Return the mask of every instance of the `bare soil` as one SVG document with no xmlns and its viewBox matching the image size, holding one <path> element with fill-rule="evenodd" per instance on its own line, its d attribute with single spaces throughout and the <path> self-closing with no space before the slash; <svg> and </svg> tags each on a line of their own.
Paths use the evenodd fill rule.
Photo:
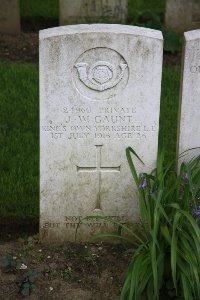
<svg viewBox="0 0 200 300">
<path fill-rule="evenodd" d="M 19 292 L 19 287 L 15 281 L 28 271 L 36 271 L 38 274 L 36 281 L 36 289 L 31 292 L 29 299 L 39 299 L 43 300 L 47 299 L 80 300 L 114 300 L 118 298 L 123 282 L 124 275 L 130 261 L 131 257 L 125 250 L 124 246 L 120 245 L 114 245 L 103 243 L 67 243 L 61 246 L 55 245 L 45 245 L 40 243 L 37 233 L 38 225 L 37 220 L 12 220 L 1 219 L 0 224 L 1 231 L 0 240 L 0 260 L 4 259 L 9 253 L 17 262 L 18 267 L 10 273 L 5 273 L 2 265 L 0 268 L 0 299 L 4 300 L 19 299 L 25 298 Z M 25 271 L 18 268 L 23 264 L 28 267 Z M 35 235 L 29 237 L 29 233 L 34 233 L 35 230 Z"/>
<path fill-rule="evenodd" d="M 48 300 L 52 299 L 67 300 L 118 300 L 121 291 L 127 269 L 132 258 L 132 255 L 128 253 L 125 245 L 119 244 L 97 243 L 65 243 L 64 245 L 44 244 L 40 243 L 38 233 L 39 223 L 37 219 L 0 218 L 0 300 L 19 300 L 25 298 L 20 292 L 20 288 L 15 281 L 29 272 L 37 272 L 36 285 L 36 289 L 32 290 L 28 298 L 31 300 Z M 1 261 L 9 255 L 16 261 L 16 266 L 11 272 L 6 273 Z M 160 300 L 169 300 L 168 294 L 164 288 L 161 292 Z M 19 268 L 23 263 L 27 268 L 24 270 Z M 141 300 L 147 299 L 142 296 Z"/>
<path fill-rule="evenodd" d="M 0 61 L 10 62 L 17 63 L 38 63 L 39 57 L 39 36 L 38 32 L 43 29 L 58 26 L 58 21 L 55 20 L 29 21 L 22 20 L 22 31 L 20 35 L 13 36 L 11 35 L 0 35 Z M 172 66 L 176 65 L 180 65 L 181 61 L 181 54 L 176 54 L 164 53 L 164 65 L 168 65 Z"/>
</svg>

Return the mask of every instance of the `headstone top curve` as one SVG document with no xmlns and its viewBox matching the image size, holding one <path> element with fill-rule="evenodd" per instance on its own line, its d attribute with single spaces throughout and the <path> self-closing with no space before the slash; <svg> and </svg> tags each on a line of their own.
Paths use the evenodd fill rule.
<svg viewBox="0 0 200 300">
<path fill-rule="evenodd" d="M 195 40 L 200 38 L 200 29 L 195 30 L 189 31 L 188 31 L 184 33 L 185 41 L 190 41 Z"/>
<path fill-rule="evenodd" d="M 40 40 L 42 39 L 65 35 L 73 34 L 86 33 L 107 33 L 111 32 L 118 34 L 118 33 L 131 34 L 138 36 L 142 36 L 157 39 L 163 40 L 162 32 L 161 31 L 152 29 L 135 26 L 126 25 L 114 24 L 81 24 L 77 25 L 69 25 L 56 27 L 48 29 L 40 30 L 39 33 Z"/>
</svg>

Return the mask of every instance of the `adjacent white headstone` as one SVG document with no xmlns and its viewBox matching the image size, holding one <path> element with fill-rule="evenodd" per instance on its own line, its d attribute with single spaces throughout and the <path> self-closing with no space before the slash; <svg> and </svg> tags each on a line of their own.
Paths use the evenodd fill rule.
<svg viewBox="0 0 200 300">
<path fill-rule="evenodd" d="M 185 33 L 184 58 L 182 68 L 182 78 L 181 97 L 180 101 L 179 122 L 180 126 L 179 130 L 179 134 L 178 153 L 180 154 L 189 149 L 197 147 L 200 147 L 200 30 L 196 30 Z M 196 149 L 198 150 L 189 151 L 187 155 L 182 158 L 181 161 L 187 161 L 193 158 L 195 155 L 200 154 L 200 149 Z"/>
<path fill-rule="evenodd" d="M 20 17 L 19 0 L 0 0 L 0 33 L 11 34 L 19 34 L 20 32 Z"/>
<path fill-rule="evenodd" d="M 185 31 L 200 28 L 200 0 L 166 0 L 165 19 L 165 25 L 168 30 L 171 30 L 179 33 L 183 33 Z"/>
<path fill-rule="evenodd" d="M 73 241 L 77 224 L 82 221 L 77 238 L 83 241 L 87 240 L 96 233 L 113 231 L 113 227 L 108 221 L 90 220 L 82 219 L 89 216 L 103 216 L 112 218 L 119 221 L 138 221 L 138 199 L 135 187 L 125 155 L 125 148 L 131 146 L 146 164 L 144 167 L 136 158 L 135 161 L 138 172 L 149 171 L 155 168 L 157 151 L 162 64 L 162 48 L 163 42 L 161 32 L 149 29 L 120 25 L 92 24 L 94 25 L 76 25 L 61 27 L 40 31 L 40 160 L 40 187 L 41 191 L 40 206 L 40 226 L 41 238 L 45 241 Z"/>
<path fill-rule="evenodd" d="M 70 0 L 60 0 L 59 4 L 60 12 L 60 25 L 74 24 L 93 23 L 124 23 L 126 19 L 127 13 L 127 0 L 78 0 L 74 1 Z"/>
</svg>

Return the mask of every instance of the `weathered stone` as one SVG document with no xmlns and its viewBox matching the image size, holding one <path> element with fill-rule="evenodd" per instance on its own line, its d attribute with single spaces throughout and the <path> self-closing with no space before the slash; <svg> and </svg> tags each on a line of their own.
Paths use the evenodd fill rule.
<svg viewBox="0 0 200 300">
<path fill-rule="evenodd" d="M 199 28 L 200 26 L 200 0 L 167 0 L 166 2 L 165 17 L 165 25 L 168 30 L 171 30 L 179 33 L 183 33 L 185 31 Z"/>
<path fill-rule="evenodd" d="M 60 9 L 60 25 L 74 24 L 93 23 L 124 23 L 126 19 L 127 13 L 127 0 L 79 0 L 75 1 L 67 0 L 61 0 L 59 5 Z"/>
<path fill-rule="evenodd" d="M 182 81 L 181 94 L 179 114 L 179 123 L 180 125 L 179 132 L 178 155 L 189 149 L 197 147 L 200 147 L 200 82 L 200 30 L 196 30 L 185 33 L 184 58 L 182 68 Z M 200 154 L 200 149 L 196 149 L 188 152 L 180 161 L 187 161 L 193 158 L 195 155 Z"/>
<path fill-rule="evenodd" d="M 11 34 L 19 34 L 20 32 L 20 15 L 19 4 L 19 0 L 0 0 L 0 33 Z"/>
<path fill-rule="evenodd" d="M 160 98 L 161 75 L 162 71 L 162 34 L 158 31 L 130 26 L 118 25 L 95 24 L 91 25 L 74 25 L 40 31 L 40 164 L 41 214 L 40 218 L 41 238 L 45 241 L 56 241 L 73 240 L 77 225 L 82 220 L 77 236 L 79 240 L 87 241 L 93 234 L 112 231 L 114 227 L 107 220 L 91 219 L 82 219 L 89 216 L 99 216 L 110 217 L 115 221 L 138 221 L 138 199 L 136 190 L 125 155 L 125 148 L 131 145 L 145 163 L 145 167 L 136 159 L 134 159 L 138 172 L 149 171 L 155 168 L 157 150 Z"/>
</svg>

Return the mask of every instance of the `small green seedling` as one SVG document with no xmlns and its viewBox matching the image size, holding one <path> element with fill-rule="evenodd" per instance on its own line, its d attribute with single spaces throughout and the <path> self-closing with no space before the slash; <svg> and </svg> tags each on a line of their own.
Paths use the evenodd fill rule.
<svg viewBox="0 0 200 300">
<path fill-rule="evenodd" d="M 31 291 L 35 289 L 36 288 L 35 281 L 37 279 L 38 275 L 38 273 L 34 271 L 29 271 L 21 277 L 16 280 L 16 284 L 17 283 L 19 287 L 19 291 L 23 296 L 27 296 L 30 295 Z"/>
<path fill-rule="evenodd" d="M 50 269 L 49 274 L 50 277 L 53 278 L 59 278 L 59 277 L 64 280 L 67 281 L 69 281 L 72 277 L 72 268 L 70 267 L 68 267 L 62 270 L 60 269 Z"/>
<path fill-rule="evenodd" d="M 11 273 L 15 271 L 16 271 L 16 261 L 13 257 L 12 255 L 8 254 L 7 256 L 0 261 L 0 266 L 4 267 L 3 268 L 3 272 L 7 273 Z"/>
</svg>

